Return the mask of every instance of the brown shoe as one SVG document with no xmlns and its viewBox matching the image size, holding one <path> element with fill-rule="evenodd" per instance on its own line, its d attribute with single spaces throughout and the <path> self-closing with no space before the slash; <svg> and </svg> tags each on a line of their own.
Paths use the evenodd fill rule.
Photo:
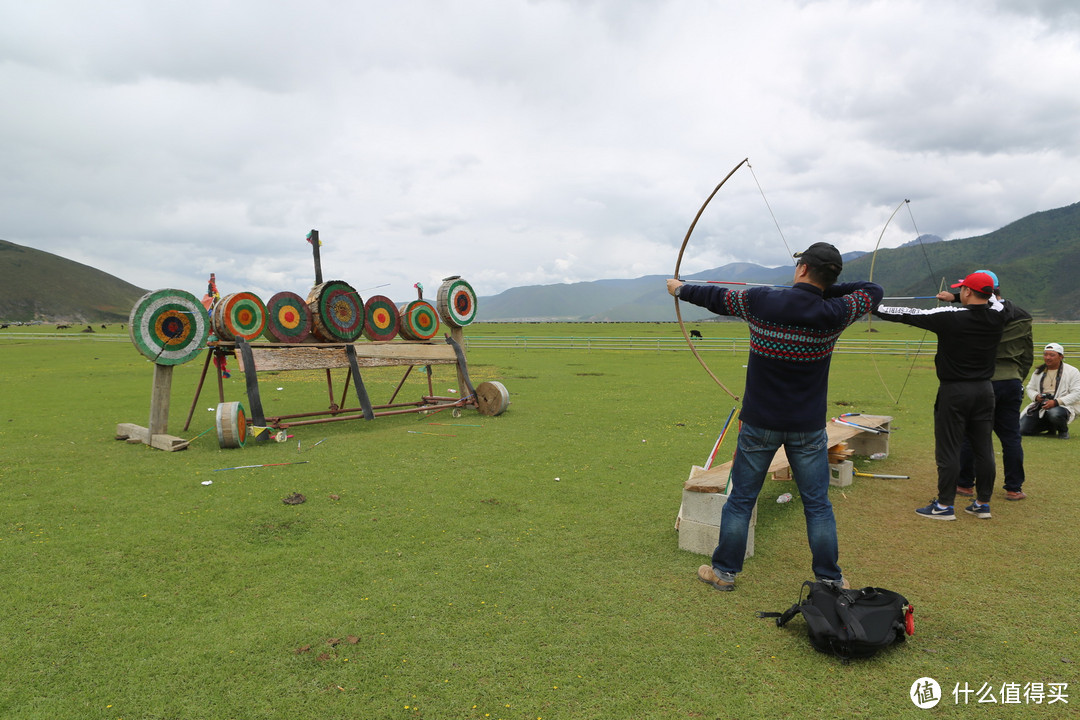
<svg viewBox="0 0 1080 720">
<path fill-rule="evenodd" d="M 968 497 L 974 496 L 974 492 L 973 488 L 967 487 L 957 486 L 956 490 L 956 494 Z"/>
<path fill-rule="evenodd" d="M 1006 499 L 1012 501 L 1016 501 L 1024 499 L 1027 497 L 1025 493 L 1021 491 L 1006 491 Z"/>
<path fill-rule="evenodd" d="M 698 570 L 697 575 L 700 580 L 712 586 L 719 591 L 734 591 L 734 583 L 723 580 L 716 575 L 711 566 L 707 565 L 701 565 Z"/>
</svg>

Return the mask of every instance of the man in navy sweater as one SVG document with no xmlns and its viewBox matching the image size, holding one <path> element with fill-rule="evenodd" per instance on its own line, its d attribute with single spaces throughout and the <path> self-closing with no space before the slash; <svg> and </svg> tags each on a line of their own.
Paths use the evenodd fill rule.
<svg viewBox="0 0 1080 720">
<path fill-rule="evenodd" d="M 838 545 L 835 519 L 828 493 L 830 477 L 826 428 L 828 375 L 833 348 L 842 331 L 882 301 L 883 289 L 871 282 L 835 283 L 844 265 L 838 249 L 827 243 L 816 243 L 798 254 L 792 288 L 757 287 L 739 291 L 713 286 L 688 285 L 672 278 L 666 282 L 669 294 L 717 313 L 746 319 L 750 332 L 750 348 L 738 441 L 732 471 L 731 492 L 722 510 L 719 540 L 710 565 L 701 565 L 697 577 L 720 591 L 733 591 L 735 575 L 743 569 L 750 519 L 775 452 L 783 445 L 802 499 L 814 576 L 819 581 L 847 587 L 838 563 Z"/>
<path fill-rule="evenodd" d="M 934 407 L 935 456 L 938 474 L 938 495 L 928 506 L 916 509 L 916 513 L 928 519 L 955 520 L 954 503 L 961 471 L 961 446 L 966 438 L 970 443 L 974 458 L 976 499 L 965 511 L 982 519 L 991 519 L 990 501 L 996 474 L 992 439 L 995 405 L 995 396 L 992 384 L 999 342 L 1009 317 L 1002 302 L 993 295 L 995 281 L 984 271 L 976 271 L 950 287 L 959 289 L 961 307 L 947 306 L 927 310 L 914 308 L 878 306 L 873 314 L 881 319 L 908 324 L 934 332 L 938 340 L 935 364 L 939 385 Z"/>
</svg>

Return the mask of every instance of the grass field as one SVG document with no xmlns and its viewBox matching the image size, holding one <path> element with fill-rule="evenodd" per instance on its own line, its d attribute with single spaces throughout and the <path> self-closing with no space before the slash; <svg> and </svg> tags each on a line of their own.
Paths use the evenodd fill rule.
<svg viewBox="0 0 1080 720">
<path fill-rule="evenodd" d="M 894 415 L 889 459 L 856 463 L 862 470 L 911 475 L 910 481 L 857 478 L 849 488 L 833 488 L 844 572 L 855 586 L 874 585 L 900 591 L 915 605 L 916 635 L 874 659 L 844 665 L 811 649 L 800 618 L 781 630 L 754 612 L 786 609 L 810 570 L 800 503 L 773 502 L 794 484 L 768 480 L 759 507 L 755 550 L 733 593 L 717 593 L 694 578 L 705 557 L 681 551 L 673 524 L 690 465 L 703 463 L 732 404 L 683 349 L 562 350 L 479 343 L 468 352 L 473 382 L 496 378 L 510 390 L 511 406 L 502 416 L 402 416 L 293 428 L 291 441 L 220 450 L 212 429 L 183 452 L 167 453 L 113 440 L 117 422 L 147 423 L 153 366 L 114 328 L 59 340 L 38 329 L 0 336 L 0 561 L 5 570 L 0 625 L 0 717 L 21 719 L 374 718 L 478 719 L 697 718 L 1063 717 L 1077 714 L 1080 613 L 1076 612 L 1078 539 L 1077 442 L 1027 438 L 1028 501 L 1004 503 L 999 481 L 989 522 L 964 515 L 952 523 L 927 522 L 912 511 L 935 493 L 931 408 L 936 387 L 931 351 L 917 357 L 842 351 L 834 357 L 830 395 L 835 411 Z M 676 337 L 674 324 L 566 326 L 473 325 L 466 337 Z M 328 394 L 320 372 L 264 375 L 259 384 L 268 414 L 322 409 Z M 201 358 L 175 369 L 169 432 L 191 438 L 213 426 L 214 387 L 205 389 L 189 432 L 181 432 L 202 363 Z M 745 352 L 706 352 L 709 365 L 740 393 Z M 907 694 L 920 677 L 936 678 L 944 696 L 933 711 L 917 710 Z M 385 401 L 402 372 L 379 369 L 364 374 L 373 401 Z M 1039 325 L 1035 342 L 1080 343 L 1078 325 Z M 921 338 L 904 327 L 881 323 L 874 342 Z M 244 382 L 233 361 L 225 399 L 244 401 Z M 746 336 L 743 326 L 708 324 L 705 335 Z M 427 388 L 415 371 L 402 395 L 416 397 Z M 452 372 L 435 367 L 436 389 L 453 387 Z M 232 466 L 303 461 L 307 464 L 235 470 Z M 1063 698 L 1051 703 L 1050 683 L 1067 683 Z M 308 499 L 298 506 L 281 502 L 296 491 Z M 1022 693 L 1045 687 L 1041 703 Z M 855 340 L 867 335 L 861 324 L 847 332 Z"/>
</svg>

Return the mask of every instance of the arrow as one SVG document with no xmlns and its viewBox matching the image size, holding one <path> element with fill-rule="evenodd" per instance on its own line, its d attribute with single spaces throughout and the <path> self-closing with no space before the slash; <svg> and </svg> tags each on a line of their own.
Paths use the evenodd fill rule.
<svg viewBox="0 0 1080 720">
<path fill-rule="evenodd" d="M 216 469 L 215 472 L 219 471 L 240 469 L 257 468 L 279 466 L 302 464 L 308 463 L 310 461 L 302 461 L 298 462 L 277 463 L 269 464 L 263 464 L 240 466 Z"/>
<path fill-rule="evenodd" d="M 708 280 L 682 280 L 682 282 L 692 284 L 715 284 L 726 285 L 749 286 L 789 288 L 793 286 L 779 285 L 763 283 L 744 282 L 738 281 Z"/>
</svg>

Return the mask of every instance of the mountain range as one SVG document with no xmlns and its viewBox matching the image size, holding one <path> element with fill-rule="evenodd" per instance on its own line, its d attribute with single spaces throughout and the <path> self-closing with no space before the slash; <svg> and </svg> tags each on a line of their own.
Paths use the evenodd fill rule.
<svg viewBox="0 0 1080 720">
<path fill-rule="evenodd" d="M 845 267 L 840 281 L 872 279 L 883 286 L 887 297 L 930 296 L 976 269 L 992 269 L 1000 278 L 1003 294 L 1042 320 L 1080 320 L 1080 284 L 1076 279 L 1080 270 L 1080 202 L 1063 208 L 1034 213 L 983 236 L 945 241 L 934 235 L 924 235 L 899 247 L 871 253 L 850 253 L 844 256 Z M 511 288 L 497 295 L 477 298 L 480 321 L 546 322 L 674 321 L 673 301 L 665 290 L 666 275 L 657 274 L 629 280 L 608 280 Z M 687 276 L 683 280 L 722 280 L 770 284 L 790 284 L 794 269 L 792 265 L 770 268 L 748 263 L 734 263 Z M 716 319 L 709 311 L 683 303 L 681 310 L 685 320 Z"/>
<path fill-rule="evenodd" d="M 887 296 L 929 296 L 973 270 L 987 268 L 999 274 L 1004 294 L 1042 320 L 1080 320 L 1080 202 L 1061 208 L 1034 213 L 983 236 L 945 241 L 933 235 L 924 235 L 899 247 L 872 253 L 848 253 L 841 280 L 873 279 L 885 288 Z M 56 255 L 0 240 L 0 320 L 55 322 L 124 322 L 145 290 L 106 273 Z M 493 296 L 478 297 L 478 322 L 662 322 L 674 320 L 673 303 L 663 284 L 668 275 L 659 274 L 630 279 L 610 279 L 576 283 L 515 287 Z M 791 282 L 793 265 L 771 268 L 749 263 L 734 263 L 683 277 L 687 280 L 721 279 L 731 281 L 784 285 Z M 684 303 L 681 310 L 686 320 L 716 319 L 708 311 Z"/>
</svg>

